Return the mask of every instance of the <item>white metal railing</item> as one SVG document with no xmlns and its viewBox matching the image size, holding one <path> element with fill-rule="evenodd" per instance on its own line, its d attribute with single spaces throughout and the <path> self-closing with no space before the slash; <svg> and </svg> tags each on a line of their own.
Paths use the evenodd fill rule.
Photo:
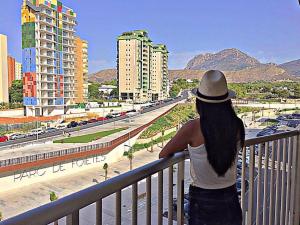
<svg viewBox="0 0 300 225">
<path fill-rule="evenodd" d="M 104 220 L 102 206 L 103 200 L 111 195 L 115 196 L 114 212 L 114 225 L 121 225 L 122 219 L 122 192 L 125 193 L 125 189 L 129 187 L 131 192 L 131 225 L 139 225 L 138 210 L 138 191 L 141 187 L 141 181 L 145 180 L 146 203 L 145 208 L 146 213 L 145 220 L 142 224 L 163 224 L 163 207 L 165 202 L 168 209 L 168 225 L 173 224 L 173 192 L 175 187 L 177 200 L 176 224 L 180 225 L 184 223 L 184 215 L 183 211 L 185 182 L 184 175 L 185 166 L 188 156 L 186 152 L 181 152 L 167 159 L 158 160 L 75 193 L 2 222 L 1 225 L 45 225 L 60 220 L 60 225 L 65 220 L 67 225 L 80 225 L 80 211 L 84 208 L 95 203 L 95 225 L 101 225 Z M 299 131 L 293 131 L 247 140 L 242 152 L 242 179 L 241 204 L 243 212 L 243 224 L 252 225 L 299 225 L 300 183 L 300 138 Z M 153 184 L 154 175 L 157 175 L 157 191 L 157 202 L 152 202 Z M 173 188 L 174 179 L 173 175 L 175 166 L 177 170 L 177 177 L 175 186 Z M 167 191 L 167 198 L 162 194 Z M 248 179 L 249 187 L 245 186 Z"/>
</svg>

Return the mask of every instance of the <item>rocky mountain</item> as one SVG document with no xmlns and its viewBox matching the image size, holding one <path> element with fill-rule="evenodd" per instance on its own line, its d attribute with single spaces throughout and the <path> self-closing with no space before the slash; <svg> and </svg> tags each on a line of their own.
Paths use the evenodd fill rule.
<svg viewBox="0 0 300 225">
<path fill-rule="evenodd" d="M 258 60 L 252 57 L 251 57 L 237 49 L 233 48 L 231 49 L 226 49 L 214 54 L 212 53 L 201 54 L 196 56 L 188 62 L 188 63 L 185 69 L 196 70 L 208 70 L 213 68 L 214 69 L 225 71 L 236 71 L 257 66 L 261 64 Z"/>
<path fill-rule="evenodd" d="M 300 76 L 300 59 L 296 60 L 295 60 L 285 63 L 281 64 L 278 66 L 282 68 L 290 74 L 296 76 Z"/>
</svg>

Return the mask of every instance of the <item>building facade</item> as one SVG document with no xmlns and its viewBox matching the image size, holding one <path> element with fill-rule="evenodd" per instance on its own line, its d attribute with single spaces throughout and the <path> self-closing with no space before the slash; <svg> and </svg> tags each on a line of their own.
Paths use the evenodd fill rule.
<svg viewBox="0 0 300 225">
<path fill-rule="evenodd" d="M 88 42 L 79 38 L 80 37 L 75 37 L 75 103 L 83 103 L 87 102 L 88 98 Z"/>
<path fill-rule="evenodd" d="M 169 78 L 168 71 L 168 52 L 166 46 L 161 44 L 156 44 L 158 45 L 153 45 L 152 64 L 151 83 L 151 85 L 152 101 L 158 100 L 162 100 L 165 99 L 169 97 L 169 81 L 168 76 Z"/>
<path fill-rule="evenodd" d="M 8 60 L 7 49 L 7 36 L 0 34 L 0 103 L 7 103 L 9 102 L 8 87 L 8 65 L 7 58 Z"/>
<path fill-rule="evenodd" d="M 12 85 L 12 83 L 15 79 L 16 70 L 15 69 L 15 65 L 16 61 L 15 58 L 14 58 L 10 56 L 9 55 L 7 60 L 8 64 L 8 87 L 10 88 Z"/>
<path fill-rule="evenodd" d="M 16 61 L 15 64 L 15 80 L 22 80 L 22 64 Z"/>
<path fill-rule="evenodd" d="M 154 99 L 163 99 L 165 95 L 161 93 L 162 88 L 156 83 L 159 79 L 151 80 L 156 77 L 160 71 L 157 70 L 153 71 L 153 66 L 157 64 L 153 64 L 154 55 L 160 55 L 153 52 L 157 47 L 157 52 L 161 52 L 165 51 L 163 54 L 167 64 L 168 58 L 164 56 L 168 54 L 165 45 L 164 50 L 160 49 L 162 45 L 157 46 L 153 44 L 146 31 L 142 30 L 137 30 L 129 32 L 125 32 L 117 38 L 117 61 L 118 79 L 119 99 L 124 100 L 130 99 L 136 102 L 143 102 L 150 101 Z M 155 71 L 155 77 L 153 74 Z M 165 76 L 168 76 L 167 72 Z"/>
<path fill-rule="evenodd" d="M 74 37 L 76 22 L 76 15 L 73 10 L 63 5 L 62 2 L 55 0 L 24 0 L 22 8 L 22 59 L 23 81 L 23 102 L 26 109 L 26 115 L 32 116 L 53 115 L 63 114 L 67 112 L 70 107 L 75 104 L 74 87 L 75 66 L 74 51 L 75 46 Z"/>
</svg>

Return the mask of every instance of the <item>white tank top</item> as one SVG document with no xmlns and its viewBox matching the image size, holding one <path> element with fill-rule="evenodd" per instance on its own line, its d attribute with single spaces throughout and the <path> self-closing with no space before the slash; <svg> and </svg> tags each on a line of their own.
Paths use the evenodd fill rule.
<svg viewBox="0 0 300 225">
<path fill-rule="evenodd" d="M 207 157 L 207 153 L 204 143 L 196 148 L 188 145 L 188 149 L 190 156 L 190 173 L 192 180 L 192 185 L 198 187 L 206 189 L 219 189 L 228 187 L 234 185 L 236 181 L 236 168 L 237 158 L 232 167 L 228 169 L 224 176 L 220 177 L 214 170 L 208 161 Z"/>
</svg>

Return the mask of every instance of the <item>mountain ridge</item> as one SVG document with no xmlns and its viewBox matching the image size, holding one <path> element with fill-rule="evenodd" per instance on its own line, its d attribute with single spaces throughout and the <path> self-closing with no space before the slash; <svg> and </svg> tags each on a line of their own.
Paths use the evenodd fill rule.
<svg viewBox="0 0 300 225">
<path fill-rule="evenodd" d="M 201 78 L 205 71 L 212 69 L 217 69 L 223 71 L 229 82 L 241 83 L 259 81 L 293 80 L 300 81 L 300 60 L 295 60 L 278 65 L 274 63 L 263 63 L 236 48 L 231 48 L 229 49 L 225 49 L 216 53 L 207 53 L 198 55 L 192 58 L 184 69 L 174 70 L 169 70 L 169 74 L 170 80 L 181 78 L 191 79 L 196 78 Z M 102 82 L 118 78 L 117 77 L 117 69 L 106 69 L 89 75 L 89 81 L 102 83 Z"/>
</svg>

